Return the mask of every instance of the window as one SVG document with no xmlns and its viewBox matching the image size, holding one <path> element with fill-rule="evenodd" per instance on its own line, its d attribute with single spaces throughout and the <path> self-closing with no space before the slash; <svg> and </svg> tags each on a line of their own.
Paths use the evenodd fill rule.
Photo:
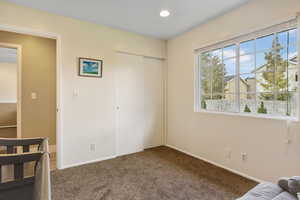
<svg viewBox="0 0 300 200">
<path fill-rule="evenodd" d="M 246 37 L 235 38 L 234 41 L 229 41 L 216 45 L 207 48 L 198 52 L 197 57 L 197 93 L 196 106 L 199 111 L 227 112 L 232 113 L 254 114 L 260 116 L 264 115 L 296 118 L 298 114 L 298 64 L 298 45 L 298 30 L 295 26 L 274 31 L 269 31 L 263 34 L 257 34 Z"/>
</svg>

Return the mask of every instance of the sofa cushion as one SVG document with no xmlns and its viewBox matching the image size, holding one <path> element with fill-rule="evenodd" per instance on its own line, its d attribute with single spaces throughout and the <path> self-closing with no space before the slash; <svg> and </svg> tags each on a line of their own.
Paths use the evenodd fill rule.
<svg viewBox="0 0 300 200">
<path fill-rule="evenodd" d="M 283 189 L 277 185 L 276 184 L 265 182 L 267 183 L 262 183 L 258 185 L 245 194 L 244 196 L 239 199 L 240 200 L 271 200 L 273 199 L 281 193 L 283 192 Z"/>
</svg>

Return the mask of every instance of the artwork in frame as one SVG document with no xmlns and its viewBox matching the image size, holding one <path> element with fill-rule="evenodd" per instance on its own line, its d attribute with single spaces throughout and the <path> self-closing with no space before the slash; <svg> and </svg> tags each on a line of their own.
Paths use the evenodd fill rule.
<svg viewBox="0 0 300 200">
<path fill-rule="evenodd" d="M 79 76 L 91 77 L 95 77 L 102 78 L 102 74 L 103 62 L 102 60 L 86 58 L 79 58 Z"/>
</svg>

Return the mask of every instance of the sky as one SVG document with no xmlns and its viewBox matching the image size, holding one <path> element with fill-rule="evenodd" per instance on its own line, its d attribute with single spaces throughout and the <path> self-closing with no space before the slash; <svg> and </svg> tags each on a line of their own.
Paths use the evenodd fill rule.
<svg viewBox="0 0 300 200">
<path fill-rule="evenodd" d="M 254 73 L 255 67 L 258 68 L 266 63 L 265 57 L 265 53 L 271 52 L 272 46 L 272 42 L 275 36 L 273 34 L 259 38 L 241 43 L 240 44 L 240 74 Z M 281 32 L 277 34 L 280 45 L 283 47 L 280 52 L 281 56 L 286 60 L 291 58 L 297 55 L 298 50 L 297 49 L 297 41 L 298 29 L 292 29 L 292 30 Z M 236 63 L 235 52 L 236 45 L 231 45 L 223 48 L 223 60 L 227 74 L 225 75 L 235 75 L 235 67 Z M 212 50 L 211 54 L 218 57 L 222 58 L 222 49 Z M 256 51 L 256 54 L 253 53 Z"/>
</svg>

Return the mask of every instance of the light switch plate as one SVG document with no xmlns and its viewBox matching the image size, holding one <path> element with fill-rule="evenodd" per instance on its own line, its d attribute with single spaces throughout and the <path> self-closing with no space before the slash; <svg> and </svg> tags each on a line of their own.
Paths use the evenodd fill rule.
<svg viewBox="0 0 300 200">
<path fill-rule="evenodd" d="M 33 92 L 31 94 L 31 99 L 37 99 L 37 93 Z"/>
</svg>

